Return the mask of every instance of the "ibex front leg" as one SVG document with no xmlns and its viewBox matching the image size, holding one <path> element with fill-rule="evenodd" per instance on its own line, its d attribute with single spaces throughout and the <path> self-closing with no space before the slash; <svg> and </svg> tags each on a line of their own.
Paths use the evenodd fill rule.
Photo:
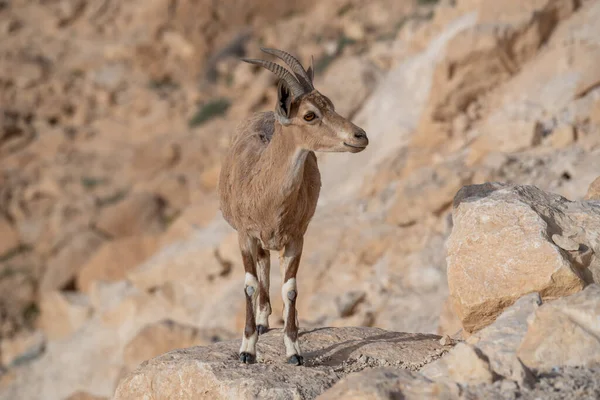
<svg viewBox="0 0 600 400">
<path fill-rule="evenodd" d="M 284 323 L 284 342 L 288 359 L 288 363 L 302 366 L 303 362 L 298 340 L 298 323 L 296 306 L 297 294 L 296 278 L 301 256 L 303 244 L 303 238 L 291 242 L 284 248 L 280 254 L 280 261 L 283 274 L 282 296 L 284 303 L 284 309 L 283 313 Z"/>
<path fill-rule="evenodd" d="M 258 334 L 261 335 L 267 332 L 269 328 L 269 324 L 268 319 L 271 313 L 271 307 L 269 294 L 270 280 L 270 254 L 268 250 L 264 250 L 259 243 L 257 250 L 257 265 L 259 286 L 256 313 L 256 321 Z"/>
<path fill-rule="evenodd" d="M 240 361 L 247 364 L 256 362 L 256 344 L 258 336 L 255 319 L 255 307 L 258 294 L 258 283 L 256 271 L 257 241 L 244 234 L 239 234 L 239 243 L 245 271 L 245 276 L 244 293 L 246 301 L 246 318 L 245 325 L 240 352 Z"/>
</svg>

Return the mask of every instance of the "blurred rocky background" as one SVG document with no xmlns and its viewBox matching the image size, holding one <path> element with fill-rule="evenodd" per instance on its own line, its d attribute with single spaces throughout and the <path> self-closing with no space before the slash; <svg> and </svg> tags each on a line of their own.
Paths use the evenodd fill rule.
<svg viewBox="0 0 600 400">
<path fill-rule="evenodd" d="M 372 0 L 282 1 L 260 0 L 2 0 L 0 8 L 0 399 L 109 399 L 117 390 L 117 398 L 255 398 L 316 398 L 358 398 L 476 398 L 598 398 L 600 394 L 600 289 L 600 128 L 600 0 Z M 221 218 L 215 193 L 220 159 L 238 122 L 252 113 L 274 108 L 276 78 L 269 72 L 238 61 L 239 56 L 262 57 L 259 46 L 280 48 L 297 55 L 306 66 L 314 56 L 317 89 L 332 99 L 337 110 L 367 131 L 371 144 L 363 153 L 318 155 L 324 182 L 319 207 L 307 234 L 299 281 L 299 318 L 312 364 L 292 371 L 278 359 L 281 338 L 275 329 L 258 342 L 263 362 L 240 372 L 234 355 L 244 319 L 243 272 L 235 233 Z M 282 326 L 278 268 L 273 265 L 271 326 Z M 335 342 L 347 347 L 332 355 Z M 168 351 L 189 347 L 141 364 Z"/>
</svg>

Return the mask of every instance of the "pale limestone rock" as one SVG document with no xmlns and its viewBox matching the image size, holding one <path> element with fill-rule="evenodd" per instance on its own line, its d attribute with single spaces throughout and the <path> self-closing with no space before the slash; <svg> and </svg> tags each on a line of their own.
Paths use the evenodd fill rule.
<svg viewBox="0 0 600 400">
<path fill-rule="evenodd" d="M 39 323 L 41 328 L 49 340 L 55 340 L 69 336 L 79 329 L 92 315 L 92 308 L 87 295 L 77 292 L 66 292 L 53 291 L 41 293 L 40 304 L 40 316 Z"/>
<path fill-rule="evenodd" d="M 575 1 L 546 1 L 542 0 L 544 11 L 532 17 L 533 25 L 528 24 L 524 38 L 538 37 L 552 33 L 546 45 L 538 52 L 535 46 L 525 46 L 526 53 L 537 52 L 537 56 L 521 67 L 512 77 L 489 96 L 488 105 L 489 114 L 482 120 L 478 127 L 480 135 L 472 146 L 477 151 L 471 156 L 473 161 L 492 151 L 512 151 L 517 149 L 512 145 L 521 141 L 520 135 L 516 132 L 505 131 L 508 136 L 502 137 L 496 136 L 504 131 L 504 125 L 515 126 L 531 124 L 540 121 L 548 129 L 578 124 L 576 115 L 573 111 L 575 102 L 583 96 L 587 95 L 600 79 L 600 71 L 592 65 L 600 63 L 600 26 L 596 23 L 600 15 L 600 3 L 590 1 L 579 11 L 553 29 L 556 22 L 554 11 L 557 6 L 574 7 Z M 537 32 L 531 29 L 538 23 L 546 24 L 544 30 Z M 571 14 L 567 7 L 562 15 Z M 528 1 L 526 8 L 534 4 Z M 510 1 L 516 5 L 522 2 Z M 597 132 L 590 135 L 597 138 Z"/>
<path fill-rule="evenodd" d="M 34 331 L 32 332 L 23 332 L 12 338 L 0 340 L 0 365 L 9 366 L 9 367 L 22 361 L 37 357 L 43 351 L 46 340 L 44 334 L 40 331 Z"/>
<path fill-rule="evenodd" d="M 96 396 L 86 392 L 82 391 L 77 391 L 69 396 L 64 400 L 107 400 L 110 398 L 101 396 Z"/>
<path fill-rule="evenodd" d="M 489 360 L 477 347 L 463 342 L 460 342 L 442 359 L 423 368 L 422 373 L 430 379 L 441 381 L 447 381 L 473 385 L 485 383 L 492 383 L 497 377 L 490 365 Z"/>
<path fill-rule="evenodd" d="M 18 233 L 6 219 L 2 216 L 0 216 L 0 257 L 5 255 L 12 250 L 15 250 L 19 245 L 19 237 Z"/>
<path fill-rule="evenodd" d="M 516 352 L 527 330 L 529 320 L 541 303 L 541 299 L 537 293 L 532 293 L 521 298 L 499 316 L 494 323 L 486 327 L 467 338 L 465 343 L 458 345 L 450 351 L 448 356 L 434 362 L 424 368 L 423 373 L 429 378 L 445 382 L 461 382 L 465 383 L 469 374 L 467 369 L 469 365 L 478 366 L 477 379 L 486 381 L 488 374 L 480 371 L 485 371 L 487 367 L 480 369 L 481 365 L 488 366 L 494 379 L 503 378 L 517 382 L 522 387 L 532 385 L 535 381 L 531 372 L 517 357 Z"/>
<path fill-rule="evenodd" d="M 103 208 L 98 217 L 96 223 L 96 228 L 114 238 L 126 236 L 156 234 L 162 232 L 165 226 L 165 222 L 162 212 L 164 205 L 162 200 L 153 194 L 147 193 L 135 193 L 114 205 Z"/>
<path fill-rule="evenodd" d="M 444 352 L 438 342 L 439 337 L 431 335 L 396 333 L 374 328 L 323 328 L 300 332 L 306 365 L 300 368 L 286 364 L 283 353 L 282 330 L 273 330 L 261 337 L 258 343 L 258 364 L 241 367 L 238 360 L 239 340 L 219 343 L 207 346 L 172 351 L 145 363 L 119 383 L 115 396 L 116 400 L 148 396 L 156 398 L 174 398 L 178 397 L 216 399 L 234 398 L 239 399 L 262 398 L 266 399 L 293 398 L 315 398 L 346 374 L 375 366 L 393 366 L 399 369 L 417 370 Z"/>
<path fill-rule="evenodd" d="M 97 280 L 108 281 L 117 281 L 122 279 L 126 276 L 127 272 L 133 269 L 151 256 L 159 247 L 159 238 L 154 236 L 135 236 L 121 238 L 105 243 L 88 261 L 81 269 L 77 277 L 77 287 L 82 291 L 87 293 L 92 282 Z"/>
<path fill-rule="evenodd" d="M 447 243 L 448 255 L 448 283 L 455 310 L 467 332 L 472 332 L 489 325 L 501 311 L 527 292 L 539 292 L 543 299 L 552 299 L 580 291 L 586 283 L 597 279 L 600 261 L 591 256 L 590 250 L 600 251 L 600 242 L 596 233 L 600 228 L 600 205 L 592 202 L 571 202 L 560 196 L 542 191 L 533 186 L 515 186 L 496 183 L 468 186 L 461 189 L 455 197 L 453 215 L 454 227 Z M 554 244 L 550 238 L 559 231 L 581 244 L 580 250 L 569 253 Z"/>
<path fill-rule="evenodd" d="M 441 312 L 439 318 L 439 323 L 437 333 L 441 335 L 447 335 L 451 336 L 460 335 L 462 331 L 462 324 L 455 311 L 454 311 L 452 299 L 449 297 L 444 300 Z"/>
<path fill-rule="evenodd" d="M 573 2 L 569 0 L 554 1 L 546 0 L 538 0 L 525 3 L 515 0 L 499 2 L 492 0 L 482 0 L 468 7 L 477 11 L 477 23 L 465 30 L 452 39 L 444 56 L 436 66 L 433 78 L 433 85 L 435 89 L 430 92 L 427 108 L 421 119 L 417 138 L 419 143 L 443 143 L 446 135 L 440 134 L 440 123 L 450 125 L 455 117 L 466 110 L 470 103 L 493 88 L 510 79 L 521 66 L 537 54 L 538 47 L 548 39 L 560 20 L 569 16 L 574 9 Z M 528 143 L 534 133 L 533 127 L 529 125 L 519 129 L 528 136 L 521 143 Z M 513 138 L 521 139 L 518 135 L 511 135 L 505 143 L 510 146 Z M 510 134 L 510 128 L 505 131 Z"/>
<path fill-rule="evenodd" d="M 189 347 L 205 345 L 216 342 L 228 339 L 232 339 L 232 333 L 221 329 L 200 329 L 194 326 L 182 324 L 169 319 L 146 325 L 125 347 L 123 355 L 127 369 L 130 371 L 134 369 L 143 362 L 172 350 Z"/>
<path fill-rule="evenodd" d="M 381 77 L 381 72 L 373 64 L 361 57 L 355 56 L 351 57 L 343 57 L 333 62 L 328 68 L 322 78 L 319 78 L 315 84 L 319 91 L 329 97 L 335 105 L 336 112 L 345 117 L 352 117 L 374 89 Z"/>
<path fill-rule="evenodd" d="M 576 132 L 573 126 L 569 125 L 562 125 L 553 130 L 549 137 L 544 141 L 551 146 L 556 149 L 561 149 L 571 145 L 575 142 L 576 136 Z"/>
<path fill-rule="evenodd" d="M 520 361 L 517 359 L 516 352 L 527 331 L 528 325 L 528 321 L 541 304 L 542 302 L 538 293 L 531 293 L 520 298 L 513 305 L 508 308 L 497 318 L 495 322 L 470 336 L 466 342 L 475 346 L 483 352 L 489 359 L 490 364 L 495 373 L 506 378 L 510 378 L 514 377 L 518 379 L 523 371 Z"/>
<path fill-rule="evenodd" d="M 589 366 L 600 363 L 600 285 L 592 284 L 579 293 L 547 303 L 537 309 L 524 338 L 518 350 L 518 355 L 525 365 L 536 370 L 548 371 L 557 366 Z"/>
<path fill-rule="evenodd" d="M 584 199 L 589 200 L 600 200 L 600 177 L 598 177 L 591 183 L 585 196 Z"/>
<path fill-rule="evenodd" d="M 350 400 L 385 400 L 398 398 L 408 400 L 447 400 L 459 398 L 459 391 L 457 385 L 431 381 L 417 372 L 388 368 L 376 368 L 354 373 L 343 379 L 316 399 L 321 400 L 335 400 L 339 399 Z"/>
<path fill-rule="evenodd" d="M 93 231 L 87 230 L 73 236 L 57 253 L 49 259 L 40 284 L 40 290 L 43 292 L 63 289 L 73 281 L 81 269 L 92 255 L 101 245 L 104 241 L 104 237 Z"/>
</svg>

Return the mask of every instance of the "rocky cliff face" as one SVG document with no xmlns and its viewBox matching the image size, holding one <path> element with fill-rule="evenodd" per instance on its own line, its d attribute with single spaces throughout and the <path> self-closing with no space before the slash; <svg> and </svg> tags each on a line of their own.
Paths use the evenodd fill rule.
<svg viewBox="0 0 600 400">
<path fill-rule="evenodd" d="M 24 0 L 0 4 L 0 358 L 0 399 L 112 398 L 143 398 L 251 397 L 330 398 L 393 398 L 399 393 L 406 398 L 559 397 L 573 391 L 597 398 L 597 293 L 600 243 L 599 169 L 600 149 L 600 5 L 597 1 L 541 0 L 532 2 L 480 0 L 430 1 L 224 2 L 171 1 L 89 2 L 83 0 L 40 2 Z M 257 56 L 261 45 L 289 50 L 305 62 L 315 55 L 316 87 L 333 100 L 338 110 L 366 130 L 372 143 L 363 153 L 318 155 L 324 184 L 318 209 L 307 234 L 299 281 L 298 314 L 310 357 L 306 369 L 291 369 L 279 361 L 281 310 L 278 267 L 272 268 L 273 331 L 259 341 L 260 364 L 241 369 L 232 357 L 244 322 L 243 275 L 235 234 L 219 215 L 215 193 L 221 156 L 237 123 L 254 111 L 272 109 L 275 93 L 273 75 L 236 61 L 240 55 Z"/>
</svg>

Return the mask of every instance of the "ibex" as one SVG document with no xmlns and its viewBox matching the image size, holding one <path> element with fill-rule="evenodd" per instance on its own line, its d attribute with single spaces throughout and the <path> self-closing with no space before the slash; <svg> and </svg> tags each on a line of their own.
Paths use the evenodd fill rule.
<svg viewBox="0 0 600 400">
<path fill-rule="evenodd" d="M 365 131 L 337 113 L 331 100 L 316 90 L 313 85 L 314 70 L 312 66 L 305 70 L 296 58 L 281 50 L 260 48 L 264 52 L 280 58 L 288 65 L 291 71 L 273 62 L 255 59 L 240 59 L 246 62 L 264 67 L 279 77 L 275 112 L 256 113 L 238 126 L 223 161 L 218 184 L 221 211 L 226 221 L 237 231 L 245 272 L 244 294 L 246 302 L 246 319 L 240 351 L 240 361 L 247 364 L 255 362 L 257 337 L 269 329 L 268 319 L 271 312 L 269 293 L 270 250 L 279 251 L 283 279 L 282 294 L 284 305 L 284 342 L 288 364 L 303 365 L 298 338 L 298 322 L 296 304 L 298 296 L 296 281 L 303 245 L 303 237 L 314 214 L 322 183 L 314 151 L 356 153 L 365 149 L 369 143 Z"/>
</svg>

